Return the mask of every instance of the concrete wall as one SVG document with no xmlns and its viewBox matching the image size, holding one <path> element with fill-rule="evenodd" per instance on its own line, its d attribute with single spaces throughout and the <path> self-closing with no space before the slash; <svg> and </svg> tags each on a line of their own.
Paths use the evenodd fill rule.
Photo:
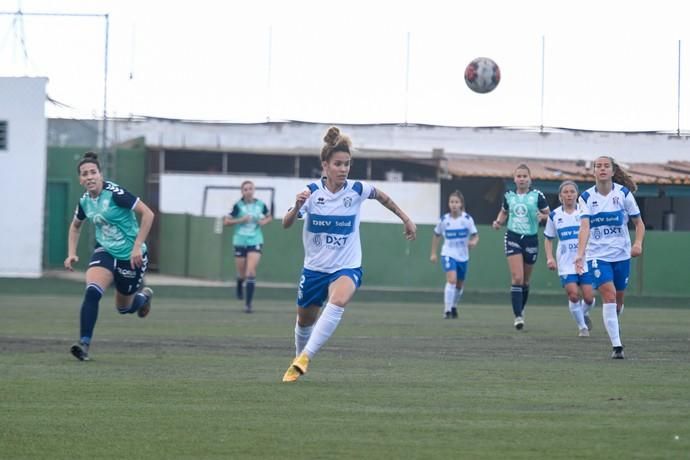
<svg viewBox="0 0 690 460">
<path fill-rule="evenodd" d="M 46 186 L 46 122 L 44 110 L 46 98 L 47 78 L 30 78 L 0 78 L 0 120 L 8 122 L 7 150 L 0 150 L 0 221 L 2 236 L 0 240 L 0 277 L 40 277 L 42 272 L 42 249 L 44 218 L 44 198 Z"/>
<path fill-rule="evenodd" d="M 430 263 L 429 257 L 433 225 L 419 225 L 417 241 L 408 242 L 402 237 L 402 226 L 390 224 L 362 223 L 361 230 L 363 256 L 364 284 L 370 287 L 390 287 L 402 290 L 430 289 L 441 291 L 445 282 L 445 276 L 440 265 Z M 232 241 L 232 228 L 223 228 L 221 233 L 216 233 L 214 218 L 163 214 L 161 218 L 161 236 L 160 272 L 164 274 L 179 275 L 205 279 L 230 281 L 235 279 L 235 272 Z M 628 293 L 661 296 L 690 297 L 690 276 L 687 271 L 677 269 L 683 264 L 690 249 L 689 232 L 647 232 L 643 256 L 632 259 Z M 301 221 L 287 231 L 276 221 L 264 227 L 265 245 L 257 276 L 258 282 L 288 283 L 296 286 L 304 258 L 301 237 Z M 478 225 L 480 243 L 472 250 L 466 287 L 469 292 L 503 292 L 509 300 L 510 277 L 503 249 L 504 230 L 497 231 L 486 225 Z M 547 269 L 542 235 L 540 231 L 540 254 L 532 276 L 531 291 L 541 293 L 563 293 L 557 274 Z"/>
</svg>

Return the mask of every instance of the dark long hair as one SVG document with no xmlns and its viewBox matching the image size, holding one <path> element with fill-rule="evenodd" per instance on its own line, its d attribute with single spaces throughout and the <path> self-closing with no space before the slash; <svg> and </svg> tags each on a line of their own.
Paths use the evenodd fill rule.
<svg viewBox="0 0 690 460">
<path fill-rule="evenodd" d="M 351 156 L 352 142 L 349 136 L 342 134 L 338 128 L 334 126 L 331 126 L 323 137 L 324 144 L 321 150 L 320 157 L 322 161 L 328 162 L 334 153 L 339 152 L 345 152 Z"/>
</svg>

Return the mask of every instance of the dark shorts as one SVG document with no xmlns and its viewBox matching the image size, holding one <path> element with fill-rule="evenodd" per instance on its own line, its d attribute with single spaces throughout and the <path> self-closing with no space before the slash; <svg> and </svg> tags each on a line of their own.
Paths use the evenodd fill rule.
<svg viewBox="0 0 690 460">
<path fill-rule="evenodd" d="M 248 252 L 255 252 L 262 253 L 262 244 L 247 246 L 234 246 L 234 253 L 235 257 L 246 257 Z"/>
<path fill-rule="evenodd" d="M 147 268 L 148 262 L 148 257 L 147 253 L 143 253 L 143 262 L 141 267 L 132 269 L 130 260 L 122 260 L 116 259 L 103 248 L 98 246 L 93 253 L 89 263 L 89 268 L 94 267 L 102 267 L 109 270 L 113 273 L 115 287 L 118 292 L 124 295 L 131 295 L 136 293 L 143 285 L 143 278 Z"/>
<path fill-rule="evenodd" d="M 504 240 L 505 255 L 508 256 L 519 254 L 523 255 L 523 260 L 525 264 L 532 265 L 536 263 L 538 257 L 539 247 L 538 235 L 522 235 L 511 231 L 507 231 Z"/>
</svg>

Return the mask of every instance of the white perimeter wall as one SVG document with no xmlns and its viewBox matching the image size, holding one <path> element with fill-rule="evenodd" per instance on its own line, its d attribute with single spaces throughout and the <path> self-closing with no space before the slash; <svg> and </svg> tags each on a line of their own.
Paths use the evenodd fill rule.
<svg viewBox="0 0 690 460">
<path fill-rule="evenodd" d="M 46 171 L 46 120 L 44 112 L 47 78 L 0 78 L 0 120 L 6 121 L 8 130 L 7 138 L 8 150 L 0 150 L 0 235 L 0 277 L 40 277 L 42 272 L 42 257 Z"/>
<path fill-rule="evenodd" d="M 251 180 L 258 187 L 271 187 L 275 188 L 274 201 L 274 217 L 281 218 L 294 203 L 296 195 L 315 179 L 295 178 L 283 178 L 260 176 L 243 176 L 180 174 L 162 174 L 160 178 L 160 209 L 163 213 L 202 215 L 217 217 L 227 214 L 234 203 L 242 197 L 238 187 L 245 180 Z M 436 224 L 439 217 L 440 184 L 434 183 L 367 181 L 371 184 L 385 192 L 418 224 Z M 362 222 L 383 222 L 394 223 L 400 221 L 395 215 L 378 203 L 373 201 L 362 206 Z M 210 190 L 208 194 L 206 212 L 202 213 L 204 189 L 208 186 L 236 186 L 236 190 Z M 270 206 L 270 191 L 257 190 L 256 197 L 263 200 Z"/>
</svg>

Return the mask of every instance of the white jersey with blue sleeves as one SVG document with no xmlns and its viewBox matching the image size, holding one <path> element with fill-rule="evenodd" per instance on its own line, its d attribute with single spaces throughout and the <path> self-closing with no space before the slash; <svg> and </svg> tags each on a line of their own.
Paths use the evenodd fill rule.
<svg viewBox="0 0 690 460">
<path fill-rule="evenodd" d="M 303 230 L 303 242 L 305 253 L 304 268 L 318 272 L 331 273 L 346 268 L 359 268 L 362 264 L 361 244 L 359 231 L 360 219 L 360 208 L 365 199 L 375 198 L 375 189 L 367 183 L 358 181 L 347 181 L 342 189 L 333 194 L 325 187 L 322 180 L 308 185 L 311 194 L 300 210 L 299 216 L 305 219 Z"/>
<path fill-rule="evenodd" d="M 632 193 L 625 187 L 614 182 L 611 191 L 608 195 L 602 195 L 598 193 L 595 186 L 590 188 L 581 194 L 579 201 L 582 211 L 581 218 L 589 218 L 590 228 L 590 236 L 586 251 L 586 260 L 592 260 L 597 259 L 609 262 L 615 262 L 630 259 L 631 255 L 631 243 L 628 228 L 629 218 L 640 216 L 640 210 Z"/>
<path fill-rule="evenodd" d="M 463 211 L 456 219 L 449 213 L 444 214 L 441 219 L 434 229 L 434 233 L 438 236 L 444 236 L 444 242 L 441 251 L 441 256 L 449 257 L 461 262 L 465 262 L 469 260 L 469 255 L 468 242 L 470 237 L 478 233 L 473 219 L 470 215 Z"/>
<path fill-rule="evenodd" d="M 575 260 L 577 256 L 581 210 L 579 206 L 571 213 L 567 213 L 561 205 L 549 214 L 544 232 L 544 236 L 551 240 L 558 237 L 558 243 L 556 251 L 557 255 L 558 276 L 577 274 L 575 267 Z M 583 270 L 587 271 L 586 264 Z"/>
</svg>

